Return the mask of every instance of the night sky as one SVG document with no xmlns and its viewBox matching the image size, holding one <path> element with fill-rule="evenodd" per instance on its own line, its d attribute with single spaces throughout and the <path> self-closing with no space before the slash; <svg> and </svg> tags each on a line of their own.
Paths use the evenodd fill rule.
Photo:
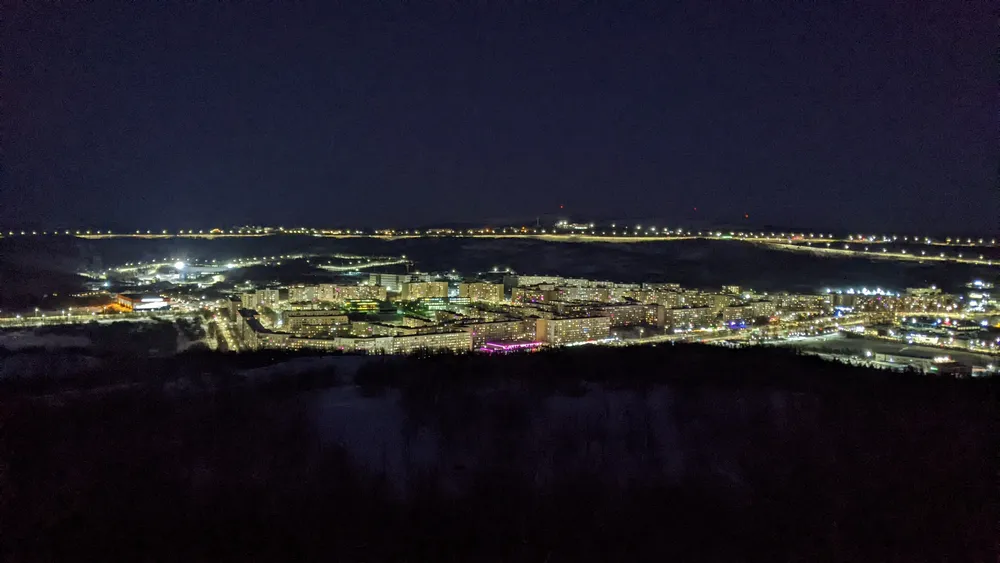
<svg viewBox="0 0 1000 563">
<path fill-rule="evenodd" d="M 219 6 L 214 2 L 126 2 L 57 8 L 46 2 L 5 3 L 0 82 L 0 222 L 17 225 L 135 228 L 193 228 L 250 223 L 280 225 L 416 225 L 447 221 L 512 221 L 564 209 L 572 219 L 657 217 L 665 221 L 738 221 L 748 212 L 753 223 L 878 230 L 995 232 L 999 223 L 996 11 L 989 0 L 926 2 L 697 2 L 552 4 L 511 2 L 431 3 L 358 2 L 291 8 L 280 2 Z"/>
</svg>

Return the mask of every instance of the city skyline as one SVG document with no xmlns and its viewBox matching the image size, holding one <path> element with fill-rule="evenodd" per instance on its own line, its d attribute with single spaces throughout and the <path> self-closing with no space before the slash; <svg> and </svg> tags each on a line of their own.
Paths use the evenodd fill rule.
<svg viewBox="0 0 1000 563">
<path fill-rule="evenodd" d="M 778 5 L 744 8 L 693 4 L 578 7 L 321 7 L 236 9 L 214 6 L 117 9 L 95 4 L 68 11 L 35 5 L 10 9 L 11 33 L 0 44 L 10 63 L 0 82 L 6 149 L 0 176 L 0 224 L 16 226 L 91 225 L 132 230 L 151 220 L 163 226 L 250 223 L 367 226 L 520 219 L 550 214 L 642 220 L 651 215 L 669 223 L 740 223 L 746 214 L 754 225 L 816 225 L 824 229 L 898 229 L 925 222 L 928 230 L 994 233 L 997 227 L 995 107 L 990 6 L 975 2 L 938 8 L 880 3 L 851 7 Z"/>
<path fill-rule="evenodd" d="M 1000 347 L 1000 228 L 996 0 L 831 2 L 694 0 L 427 2 L 93 2 L 7 2 L 0 41 L 0 546 L 6 560 L 175 560 L 512 561 L 986 561 L 996 556 L 996 517 L 983 501 L 995 493 Z"/>
<path fill-rule="evenodd" d="M 345 352 L 362 354 L 509 353 L 579 345 L 627 346 L 693 342 L 726 346 L 806 346 L 803 351 L 854 365 L 956 375 L 987 374 L 995 369 L 1000 323 L 992 280 L 974 279 L 946 291 L 935 285 L 892 290 L 877 286 L 831 287 L 805 292 L 769 292 L 731 283 L 713 287 L 694 287 L 675 282 L 630 281 L 519 272 L 503 267 L 484 272 L 443 271 L 386 273 L 379 268 L 413 263 L 404 256 L 294 255 L 185 261 L 176 255 L 155 263 L 128 262 L 80 274 L 88 279 L 86 292 L 62 297 L 59 309 L 36 307 L 0 315 L 0 328 L 13 329 L 79 325 L 101 320 L 209 323 L 198 345 L 231 352 L 268 350 Z M 276 277 L 281 264 L 304 260 L 330 276 L 324 280 L 280 282 Z M 243 278 L 238 271 L 256 267 L 254 278 Z M 954 354 L 978 367 L 955 363 Z M 852 348 L 850 352 L 829 345 L 833 342 Z"/>
</svg>

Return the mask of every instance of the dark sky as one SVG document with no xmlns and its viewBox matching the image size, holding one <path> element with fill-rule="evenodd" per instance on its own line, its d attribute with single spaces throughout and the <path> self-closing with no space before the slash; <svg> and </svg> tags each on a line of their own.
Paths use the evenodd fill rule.
<svg viewBox="0 0 1000 563">
<path fill-rule="evenodd" d="M 998 198 L 997 14 L 989 0 L 926 2 L 696 2 L 532 4 L 511 1 L 459 3 L 344 2 L 341 6 L 286 7 L 283 2 L 219 6 L 214 2 L 125 2 L 56 8 L 45 2 L 5 3 L 0 82 L 0 221 L 57 226 L 116 226 L 120 228 L 195 228 L 219 224 L 381 225 L 533 217 L 564 205 L 572 217 L 655 217 L 681 222 L 698 218 L 729 221 L 748 213 L 758 223 L 875 229 L 995 231 L 1000 213 Z"/>
</svg>

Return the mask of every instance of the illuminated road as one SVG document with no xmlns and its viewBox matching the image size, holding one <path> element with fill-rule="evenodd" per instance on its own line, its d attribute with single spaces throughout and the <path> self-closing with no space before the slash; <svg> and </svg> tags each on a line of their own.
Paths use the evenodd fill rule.
<svg viewBox="0 0 1000 563">
<path fill-rule="evenodd" d="M 624 345 L 642 345 L 666 342 L 685 342 L 708 343 L 730 340 L 743 340 L 762 337 L 771 338 L 788 338 L 788 333 L 792 332 L 821 330 L 833 328 L 842 328 L 861 325 L 869 323 L 870 319 L 866 317 L 848 318 L 837 318 L 826 317 L 811 320 L 782 322 L 770 325 L 734 330 L 724 329 L 712 331 L 697 331 L 678 333 L 659 334 L 640 338 L 621 341 Z"/>
<path fill-rule="evenodd" d="M 762 242 L 751 240 L 747 240 L 743 242 L 755 243 L 782 250 L 788 250 L 821 254 L 831 254 L 849 256 L 864 257 L 874 259 L 919 262 L 936 262 L 970 264 L 984 266 L 1000 266 L 1000 260 L 987 259 L 984 254 L 982 259 L 977 256 L 973 257 L 942 255 L 939 251 L 937 255 L 902 252 L 877 251 L 857 249 L 831 248 L 804 245 L 785 242 Z"/>
<path fill-rule="evenodd" d="M 317 267 L 330 271 L 339 272 L 355 271 L 363 269 L 379 267 L 406 264 L 410 262 L 405 259 L 392 259 L 390 260 L 369 260 L 362 264 L 354 264 L 342 266 L 324 265 L 317 265 Z"/>
<path fill-rule="evenodd" d="M 25 314 L 13 317 L 6 317 L 0 318 L 0 328 L 14 328 L 88 323 L 96 321 L 101 322 L 132 322 L 155 318 L 160 319 L 171 319 L 189 317 L 194 316 L 190 313 L 167 312 L 145 313 L 91 314 L 81 315 L 66 315 L 55 313 L 45 313 L 37 315 L 31 314 Z"/>
<path fill-rule="evenodd" d="M 628 346 L 675 342 L 701 343 L 708 344 L 761 339 L 776 339 L 766 344 L 778 344 L 801 340 L 826 338 L 831 335 L 813 335 L 817 331 L 839 329 L 872 323 L 872 316 L 865 314 L 848 317 L 826 317 L 796 321 L 788 321 L 744 329 L 721 329 L 712 331 L 704 330 L 680 333 L 657 334 L 649 336 L 606 343 L 610 345 Z M 170 319 L 192 317 L 192 313 L 167 311 L 152 313 L 124 313 L 112 315 L 73 315 L 45 314 L 0 318 L 0 328 L 28 328 L 42 326 L 89 323 L 94 321 L 103 322 L 141 322 L 147 319 Z M 228 351 L 238 352 L 243 348 L 235 334 L 236 326 L 221 314 L 216 314 L 212 320 Z M 922 343 L 915 345 L 927 349 L 967 353 L 996 354 L 997 349 L 941 344 Z M 914 345 L 901 338 L 880 337 L 876 339 L 904 345 Z M 209 343 L 210 348 L 216 349 L 214 341 Z"/>
<path fill-rule="evenodd" d="M 219 346 L 218 339 L 215 337 L 211 336 L 211 327 L 218 324 L 215 319 L 213 319 L 202 325 L 205 331 L 206 336 L 203 340 L 208 347 L 212 351 L 217 351 Z M 216 327 L 216 331 L 218 330 Z"/>
<path fill-rule="evenodd" d="M 231 324 L 226 318 L 220 315 L 216 315 L 215 319 L 218 330 L 222 336 L 227 348 L 227 351 L 234 352 L 240 352 L 240 347 L 236 338 L 232 331 Z"/>
<path fill-rule="evenodd" d="M 992 267 L 1000 265 L 1000 258 L 977 253 L 976 249 L 999 249 L 996 238 L 948 238 L 943 241 L 928 237 L 908 236 L 875 236 L 851 235 L 846 237 L 800 233 L 770 233 L 747 231 L 658 231 L 654 228 L 641 229 L 597 230 L 578 232 L 551 232 L 551 229 L 505 227 L 442 232 L 426 232 L 402 230 L 384 230 L 373 233 L 345 230 L 267 228 L 201 231 L 115 233 L 98 231 L 9 232 L 2 236 L 72 236 L 87 239 L 135 238 L 144 239 L 190 238 L 197 239 L 232 238 L 254 238 L 285 235 L 340 239 L 369 238 L 384 240 L 399 240 L 421 238 L 504 238 L 531 239 L 560 242 L 638 243 L 689 240 L 726 240 L 767 246 L 778 249 L 846 256 L 860 256 L 873 259 L 957 263 Z M 933 250 L 889 251 L 884 245 L 916 245 Z M 941 247 L 957 249 L 950 253 L 939 251 Z"/>
<path fill-rule="evenodd" d="M 220 273 L 233 269 L 255 266 L 265 266 L 280 265 L 282 261 L 323 258 L 329 255 L 307 254 L 262 257 L 238 258 L 226 261 L 207 263 L 194 262 L 188 263 L 180 258 L 165 258 L 161 261 L 129 263 L 113 267 L 108 270 L 122 274 L 127 273 L 143 273 L 150 275 L 162 267 L 176 267 L 180 261 L 184 267 L 191 269 L 199 269 L 201 273 Z M 406 264 L 411 262 L 403 258 L 376 258 L 365 256 L 334 254 L 334 258 L 346 260 L 353 260 L 359 262 L 345 265 L 330 265 L 314 264 L 319 268 L 337 272 L 346 272 L 378 267 Z M 81 275 L 95 279 L 106 279 L 106 274 L 99 272 L 81 272 Z"/>
<path fill-rule="evenodd" d="M 317 257 L 316 255 L 304 254 L 286 255 L 265 257 L 236 258 L 229 260 L 206 262 L 187 262 L 181 258 L 165 258 L 161 261 L 128 263 L 110 268 L 114 272 L 125 273 L 138 272 L 143 271 L 152 272 L 162 267 L 176 267 L 179 261 L 185 267 L 199 268 L 203 271 L 210 271 L 215 270 L 222 272 L 229 269 L 249 267 L 259 265 L 269 265 L 273 263 L 280 264 L 280 260 L 294 260 Z M 83 272 L 82 274 L 92 277 L 98 274 Z"/>
</svg>

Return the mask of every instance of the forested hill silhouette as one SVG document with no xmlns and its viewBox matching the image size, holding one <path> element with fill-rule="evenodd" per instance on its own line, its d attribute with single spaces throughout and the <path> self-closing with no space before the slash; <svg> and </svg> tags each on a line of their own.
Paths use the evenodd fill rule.
<svg viewBox="0 0 1000 563">
<path fill-rule="evenodd" d="M 0 558 L 19 561 L 64 560 L 618 561 L 632 560 L 767 561 L 991 561 L 995 558 L 997 389 L 996 380 L 948 380 L 854 368 L 779 350 L 662 346 L 624 349 L 589 348 L 507 356 L 345 357 L 191 354 L 160 358 L 121 358 L 98 379 L 0 381 Z"/>
</svg>

